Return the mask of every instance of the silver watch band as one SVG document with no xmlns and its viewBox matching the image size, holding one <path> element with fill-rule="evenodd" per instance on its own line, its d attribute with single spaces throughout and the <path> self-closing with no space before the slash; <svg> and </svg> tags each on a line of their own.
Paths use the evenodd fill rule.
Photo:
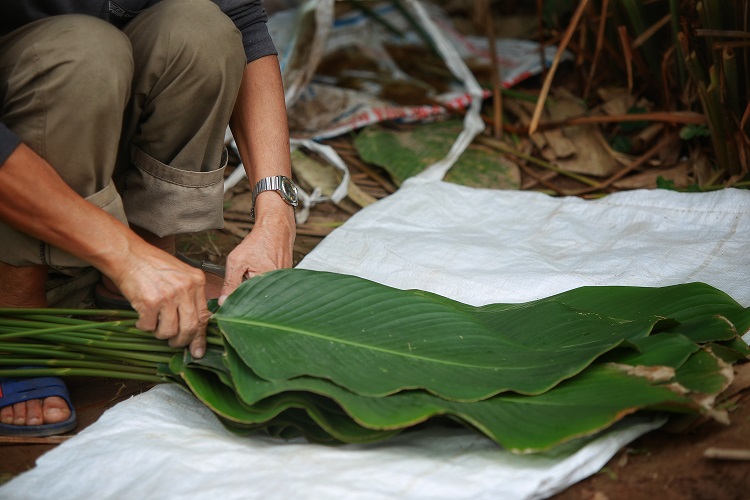
<svg viewBox="0 0 750 500">
<path fill-rule="evenodd" d="M 255 185 L 252 190 L 252 198 L 251 218 L 255 218 L 254 208 L 256 199 L 259 194 L 265 191 L 276 191 L 286 203 L 296 209 L 298 202 L 298 194 L 297 189 L 293 182 L 287 176 L 278 175 L 276 176 L 271 176 L 260 179 Z"/>
<path fill-rule="evenodd" d="M 263 178 L 258 181 L 253 188 L 252 193 L 252 201 L 254 206 L 257 195 L 265 191 L 272 190 L 277 191 L 281 189 L 281 176 L 272 176 Z"/>
</svg>

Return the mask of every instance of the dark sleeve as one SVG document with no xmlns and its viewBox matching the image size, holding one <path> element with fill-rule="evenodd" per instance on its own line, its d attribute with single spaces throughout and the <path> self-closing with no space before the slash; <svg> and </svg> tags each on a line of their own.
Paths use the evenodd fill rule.
<svg viewBox="0 0 750 500">
<path fill-rule="evenodd" d="M 4 164 L 7 159 L 19 145 L 21 141 L 19 137 L 9 129 L 4 124 L 0 123 L 0 168 Z"/>
<path fill-rule="evenodd" d="M 269 34 L 266 23 L 268 18 L 260 0 L 214 0 L 226 15 L 231 19 L 242 34 L 244 48 L 248 63 L 266 55 L 276 55 L 277 51 Z"/>
</svg>

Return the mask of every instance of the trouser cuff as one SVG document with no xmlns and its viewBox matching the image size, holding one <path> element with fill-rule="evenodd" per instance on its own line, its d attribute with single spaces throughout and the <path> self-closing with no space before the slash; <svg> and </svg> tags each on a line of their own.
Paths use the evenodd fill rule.
<svg viewBox="0 0 750 500">
<path fill-rule="evenodd" d="M 136 146 L 132 146 L 131 153 L 132 168 L 128 172 L 123 191 L 123 202 L 130 224 L 146 229 L 159 237 L 196 232 L 223 227 L 223 180 L 228 158 L 226 148 L 223 153 L 220 167 L 214 170 L 197 172 L 178 169 L 162 163 L 144 152 Z"/>
</svg>

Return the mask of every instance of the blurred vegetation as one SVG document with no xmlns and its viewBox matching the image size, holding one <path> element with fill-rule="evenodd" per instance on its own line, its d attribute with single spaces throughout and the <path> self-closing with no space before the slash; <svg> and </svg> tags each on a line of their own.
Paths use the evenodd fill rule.
<svg viewBox="0 0 750 500">
<path fill-rule="evenodd" d="M 583 81 L 581 97 L 590 100 L 596 87 L 618 83 L 628 86 L 632 94 L 646 98 L 662 111 L 696 111 L 706 116 L 707 125 L 681 127 L 680 136 L 684 141 L 710 151 L 717 173 L 715 177 L 731 185 L 747 177 L 750 160 L 750 119 L 750 0 L 587 0 L 586 12 L 568 49 L 576 54 L 576 65 Z M 586 0 L 538 0 L 536 9 L 544 30 L 540 38 L 554 42 L 567 27 L 573 10 Z"/>
</svg>

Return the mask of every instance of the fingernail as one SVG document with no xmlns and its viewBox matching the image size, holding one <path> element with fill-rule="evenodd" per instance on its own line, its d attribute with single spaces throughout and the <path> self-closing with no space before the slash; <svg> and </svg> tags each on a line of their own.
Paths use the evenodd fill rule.
<svg viewBox="0 0 750 500">
<path fill-rule="evenodd" d="M 227 297 L 227 295 L 221 295 L 218 299 L 218 304 L 221 305 L 223 304 Z"/>
<path fill-rule="evenodd" d="M 204 349 L 203 347 L 199 347 L 194 350 L 193 355 L 194 358 L 199 358 L 203 357 L 204 353 Z"/>
</svg>

